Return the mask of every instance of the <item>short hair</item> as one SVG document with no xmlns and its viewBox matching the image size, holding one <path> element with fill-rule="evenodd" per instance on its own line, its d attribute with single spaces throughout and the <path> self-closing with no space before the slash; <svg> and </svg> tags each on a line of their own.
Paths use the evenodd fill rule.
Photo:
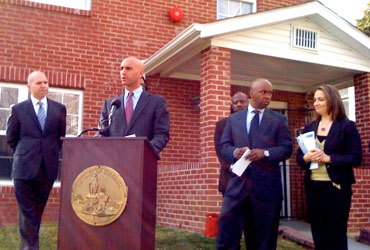
<svg viewBox="0 0 370 250">
<path fill-rule="evenodd" d="M 331 115 L 332 120 L 334 121 L 339 120 L 343 118 L 347 118 L 345 111 L 344 105 L 341 98 L 337 88 L 331 85 L 322 85 L 318 87 L 317 87 L 315 91 L 315 92 L 319 90 L 323 92 L 327 103 L 328 114 Z M 317 114 L 317 119 L 321 121 L 321 115 Z"/>
</svg>

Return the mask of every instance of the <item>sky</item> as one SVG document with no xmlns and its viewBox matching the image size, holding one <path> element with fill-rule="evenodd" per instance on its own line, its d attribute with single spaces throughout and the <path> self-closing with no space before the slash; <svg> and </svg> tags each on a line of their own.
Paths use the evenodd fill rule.
<svg viewBox="0 0 370 250">
<path fill-rule="evenodd" d="M 335 12 L 340 16 L 346 19 L 354 25 L 356 25 L 357 24 L 356 19 L 360 19 L 364 16 L 364 12 L 363 11 L 367 8 L 367 4 L 370 0 L 318 0 L 326 6 L 331 9 Z"/>
</svg>

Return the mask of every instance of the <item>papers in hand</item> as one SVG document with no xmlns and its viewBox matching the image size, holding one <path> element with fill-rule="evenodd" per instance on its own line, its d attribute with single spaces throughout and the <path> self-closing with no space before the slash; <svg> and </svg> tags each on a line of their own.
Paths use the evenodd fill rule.
<svg viewBox="0 0 370 250">
<path fill-rule="evenodd" d="M 308 153 L 307 152 L 313 149 L 317 149 L 316 141 L 314 132 L 312 131 L 302 134 L 296 138 L 299 146 L 304 155 Z M 310 170 L 315 169 L 317 169 L 319 166 L 317 162 L 311 162 L 310 169 Z"/>
<path fill-rule="evenodd" d="M 248 150 L 246 150 L 240 159 L 233 164 L 231 166 L 232 172 L 240 177 L 244 172 L 251 162 L 250 160 L 246 160 L 245 158 L 250 152 L 249 148 Z"/>
</svg>

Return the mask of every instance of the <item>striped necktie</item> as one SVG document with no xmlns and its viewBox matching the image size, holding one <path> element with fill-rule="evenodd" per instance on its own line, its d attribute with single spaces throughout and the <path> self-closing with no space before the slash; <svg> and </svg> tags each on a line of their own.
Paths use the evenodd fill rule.
<svg viewBox="0 0 370 250">
<path fill-rule="evenodd" d="M 37 115 L 40 125 L 42 129 L 43 130 L 44 130 L 46 118 L 45 108 L 44 110 L 43 104 L 40 100 L 38 103 L 40 107 L 39 108 Z"/>
<path fill-rule="evenodd" d="M 126 124 L 129 125 L 133 112 L 133 102 L 132 95 L 133 97 L 133 92 L 129 92 L 128 97 L 126 104 L 125 110 L 126 118 Z"/>
</svg>

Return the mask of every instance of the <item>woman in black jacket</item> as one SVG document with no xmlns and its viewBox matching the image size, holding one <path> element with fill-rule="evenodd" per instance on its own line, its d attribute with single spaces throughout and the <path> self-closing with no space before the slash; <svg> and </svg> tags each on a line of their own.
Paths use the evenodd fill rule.
<svg viewBox="0 0 370 250">
<path fill-rule="evenodd" d="M 309 151 L 304 155 L 299 148 L 297 155 L 297 162 L 306 170 L 305 175 L 305 186 L 308 212 L 311 225 L 311 229 L 316 250 L 335 250 L 348 249 L 347 238 L 347 224 L 351 203 L 352 190 L 351 187 L 355 180 L 352 168 L 361 164 L 362 156 L 362 149 L 360 136 L 356 128 L 355 123 L 347 119 L 345 112 L 344 106 L 341 100 L 339 93 L 335 87 L 328 85 L 317 87 L 314 96 L 314 107 L 317 115 L 317 119 L 304 127 L 303 133 L 314 131 L 318 148 Z M 318 162 L 319 169 L 310 169 L 311 162 Z"/>
</svg>

